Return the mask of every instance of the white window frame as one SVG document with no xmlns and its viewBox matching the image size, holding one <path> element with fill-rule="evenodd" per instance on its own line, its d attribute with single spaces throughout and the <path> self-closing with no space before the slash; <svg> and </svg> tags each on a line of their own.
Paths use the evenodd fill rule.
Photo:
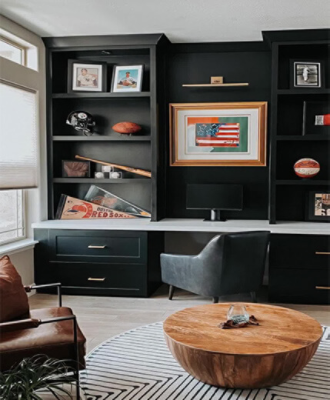
<svg viewBox="0 0 330 400">
<path fill-rule="evenodd" d="M 27 215 L 26 211 L 27 205 L 26 198 L 26 194 L 24 189 L 15 189 L 12 191 L 17 191 L 15 192 L 21 191 L 22 193 L 22 227 L 17 227 L 16 229 L 2 232 L 0 232 L 1 234 L 3 233 L 15 231 L 22 229 L 23 233 L 22 236 L 21 236 L 3 241 L 0 241 L 0 246 L 6 245 L 12 243 L 19 242 L 17 241 L 25 240 L 27 237 L 27 228 L 26 230 L 27 222 Z"/>
<path fill-rule="evenodd" d="M 22 191 L 22 199 L 21 197 L 22 205 L 21 203 L 22 209 L 22 227 L 17 227 L 15 230 L 17 233 L 21 228 L 23 232 L 22 236 L 3 241 L 0 241 L 0 246 L 1 246 L 27 239 L 27 198 L 26 193 L 24 189 L 16 189 L 15 191 Z M 27 48 L 21 44 L 2 35 L 0 35 L 0 40 L 8 44 L 21 50 L 21 62 L 17 64 L 27 67 Z M 18 85 L 23 91 L 25 88 L 20 85 Z M 29 91 L 33 90 L 32 89 L 27 88 L 25 89 Z M 10 231 L 0 232 L 3 233 Z M 17 85 L 14 84 L 15 88 Z M 35 90 L 32 91 L 35 92 Z"/>
<path fill-rule="evenodd" d="M 9 45 L 18 49 L 21 50 L 21 62 L 16 64 L 18 64 L 27 67 L 27 48 L 21 44 L 10 39 L 2 35 L 0 35 L 0 40 L 8 44 Z"/>
</svg>

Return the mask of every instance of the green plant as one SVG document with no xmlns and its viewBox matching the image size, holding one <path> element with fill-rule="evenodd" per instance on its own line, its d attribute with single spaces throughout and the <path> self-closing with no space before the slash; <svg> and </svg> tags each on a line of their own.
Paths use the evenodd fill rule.
<svg viewBox="0 0 330 400">
<path fill-rule="evenodd" d="M 63 383 L 72 385 L 76 381 L 73 368 L 68 366 L 68 360 L 59 360 L 50 358 L 45 355 L 36 355 L 30 358 L 26 358 L 6 372 L 0 374 L 0 400 L 43 400 L 38 393 L 42 390 L 52 394 L 55 399 L 63 399 L 63 395 L 68 399 L 74 399 L 69 391 L 63 387 Z"/>
</svg>

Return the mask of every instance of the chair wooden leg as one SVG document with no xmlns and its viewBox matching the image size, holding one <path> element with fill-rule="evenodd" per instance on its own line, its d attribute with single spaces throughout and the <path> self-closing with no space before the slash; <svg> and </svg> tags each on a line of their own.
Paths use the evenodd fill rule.
<svg viewBox="0 0 330 400">
<path fill-rule="evenodd" d="M 253 303 L 257 303 L 257 299 L 256 292 L 250 292 L 250 293 L 252 300 Z"/>
<path fill-rule="evenodd" d="M 213 297 L 213 303 L 219 303 L 219 297 Z"/>
<path fill-rule="evenodd" d="M 169 287 L 169 300 L 172 300 L 174 292 L 175 287 L 171 285 Z"/>
</svg>

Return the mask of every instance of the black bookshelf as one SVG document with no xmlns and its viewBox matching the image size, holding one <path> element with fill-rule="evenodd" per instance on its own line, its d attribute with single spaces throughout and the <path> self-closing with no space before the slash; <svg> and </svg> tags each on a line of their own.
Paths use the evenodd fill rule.
<svg viewBox="0 0 330 400">
<path fill-rule="evenodd" d="M 44 38 L 47 54 L 47 124 L 48 170 L 48 219 L 54 218 L 61 194 L 66 194 L 74 197 L 83 198 L 91 184 L 97 185 L 151 212 L 152 220 L 156 221 L 165 217 L 165 159 L 166 155 L 165 140 L 167 126 L 165 96 L 165 66 L 168 43 L 166 36 L 162 34 L 144 35 L 97 36 L 81 37 Z M 92 162 L 92 176 L 88 178 L 63 178 L 61 172 L 62 160 L 73 160 L 77 154 L 92 158 L 152 171 L 151 179 L 146 178 L 123 171 L 124 179 L 94 179 L 94 172 L 101 170 L 101 166 Z M 105 92 L 77 92 L 67 93 L 68 59 L 84 61 L 106 62 L 107 66 L 107 87 Z M 112 72 L 115 65 L 137 65 L 144 64 L 142 91 L 131 93 L 111 93 Z M 81 136 L 65 123 L 69 113 L 75 110 L 84 110 L 93 115 L 97 123 L 92 136 Z M 142 126 L 142 131 L 137 135 L 125 136 L 114 132 L 111 128 L 114 124 L 126 121 L 134 122 Z"/>
<path fill-rule="evenodd" d="M 329 70 L 330 29 L 323 30 L 263 32 L 264 37 L 271 47 L 272 57 L 271 88 L 270 158 L 269 191 L 269 221 L 273 224 L 281 220 L 304 221 L 308 192 L 314 190 L 330 190 L 330 136 L 325 133 L 303 135 L 303 107 L 304 101 L 330 101 L 330 75 Z M 322 88 L 292 88 L 291 84 L 292 74 L 292 67 L 291 60 L 303 61 L 316 60 L 322 62 L 322 77 L 324 84 Z M 294 164 L 299 158 L 314 158 L 320 163 L 321 169 L 318 175 L 310 179 L 302 179 L 296 176 L 293 169 Z"/>
</svg>

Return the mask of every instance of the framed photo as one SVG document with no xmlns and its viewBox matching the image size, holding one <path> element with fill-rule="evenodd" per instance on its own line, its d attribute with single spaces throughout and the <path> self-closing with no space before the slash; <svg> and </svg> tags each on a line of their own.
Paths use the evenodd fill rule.
<svg viewBox="0 0 330 400">
<path fill-rule="evenodd" d="M 92 92 L 99 92 L 106 91 L 106 70 L 107 64 L 99 62 L 88 62 L 82 63 L 81 61 L 73 60 L 68 60 L 68 93 L 79 91 Z"/>
<path fill-rule="evenodd" d="M 266 140 L 267 118 L 267 102 L 241 102 L 239 103 L 186 103 L 170 104 L 170 166 L 266 166 Z"/>
<path fill-rule="evenodd" d="M 143 65 L 132 65 L 128 66 L 115 66 L 113 73 L 112 92 L 141 92 L 142 87 L 143 71 Z"/>
<path fill-rule="evenodd" d="M 62 160 L 62 177 L 66 177 L 85 178 L 89 178 L 91 175 L 90 166 L 90 162 L 88 161 L 80 161 Z"/>
<path fill-rule="evenodd" d="M 298 88 L 300 87 L 305 88 L 311 87 L 312 88 L 321 88 L 322 83 L 321 78 L 322 80 L 321 73 L 321 63 L 316 61 L 296 61 L 292 60 L 292 80 L 291 78 L 292 83 L 291 88 Z"/>
<path fill-rule="evenodd" d="M 308 198 L 306 210 L 306 220 L 311 221 L 330 222 L 330 191 L 318 191 L 308 192 Z"/>
<path fill-rule="evenodd" d="M 318 134 L 326 134 L 330 135 L 330 106 L 329 102 L 325 101 L 304 101 L 303 108 L 303 135 Z"/>
</svg>

